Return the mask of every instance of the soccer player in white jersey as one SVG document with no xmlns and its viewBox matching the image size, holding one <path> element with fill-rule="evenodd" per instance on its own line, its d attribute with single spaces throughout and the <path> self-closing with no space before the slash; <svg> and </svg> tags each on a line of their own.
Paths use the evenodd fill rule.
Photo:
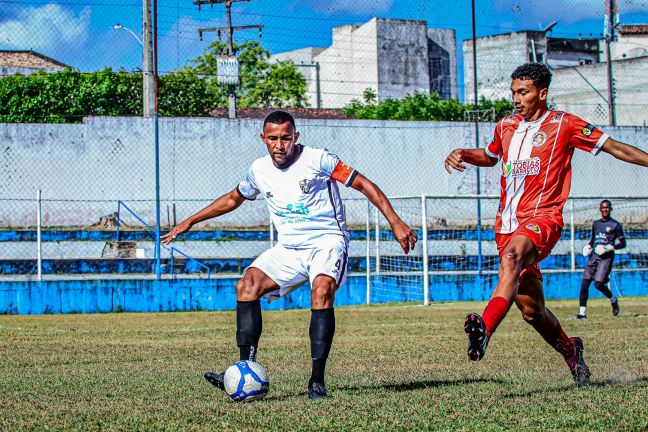
<svg viewBox="0 0 648 432">
<path fill-rule="evenodd" d="M 308 398 L 313 399 L 328 398 L 324 380 L 325 367 L 335 331 L 334 300 L 335 292 L 346 279 L 349 239 L 337 182 L 361 192 L 379 209 L 389 222 L 395 237 L 406 254 L 416 245 L 417 235 L 396 213 L 380 188 L 329 151 L 299 144 L 294 120 L 290 113 L 275 111 L 265 118 L 261 135 L 269 154 L 254 161 L 241 182 L 231 191 L 179 224 L 161 239 L 167 244 L 199 222 L 225 214 L 237 208 L 247 200 L 254 200 L 260 194 L 266 201 L 279 235 L 278 244 L 263 253 L 244 271 L 244 276 L 236 283 L 237 309 L 237 327 L 236 338 L 241 360 L 255 360 L 262 327 L 260 299 L 264 295 L 270 301 L 287 295 L 307 280 L 311 283 L 311 316 L 310 329 L 312 372 L 308 387 Z M 207 372 L 204 377 L 216 387 L 223 389 L 223 373 Z"/>
<path fill-rule="evenodd" d="M 482 360 L 491 337 L 514 303 L 520 310 L 524 319 L 557 351 L 563 356 L 577 385 L 588 385 L 590 373 L 583 357 L 583 343 L 580 338 L 567 336 L 556 317 L 545 307 L 541 272 L 537 264 L 548 255 L 560 238 L 563 225 L 562 210 L 569 193 L 571 181 L 571 159 L 576 148 L 596 155 L 602 151 L 624 161 L 648 167 L 648 154 L 635 147 L 616 141 L 590 124 L 571 114 L 549 110 L 546 103 L 551 76 L 549 69 L 544 64 L 528 63 L 517 68 L 512 74 L 511 93 L 517 114 L 505 117 L 497 123 L 493 139 L 485 149 L 455 149 L 445 160 L 446 171 L 464 171 L 466 163 L 478 166 L 493 167 L 501 160 L 502 171 L 500 204 L 496 219 L 496 241 L 500 257 L 498 283 L 482 315 L 471 313 L 465 318 L 464 329 L 468 337 L 468 359 L 474 361 Z"/>
</svg>

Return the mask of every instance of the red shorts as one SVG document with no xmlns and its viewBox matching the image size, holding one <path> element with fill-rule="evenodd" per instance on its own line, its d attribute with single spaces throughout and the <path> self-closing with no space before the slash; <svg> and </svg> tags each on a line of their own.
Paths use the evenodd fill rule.
<svg viewBox="0 0 648 432">
<path fill-rule="evenodd" d="M 545 216 L 537 216 L 520 222 L 518 229 L 512 233 L 508 234 L 496 234 L 495 238 L 500 257 L 500 260 L 506 248 L 514 236 L 526 236 L 534 245 L 538 253 L 537 259 L 529 266 L 523 269 L 520 275 L 520 281 L 526 275 L 533 275 L 542 281 L 542 275 L 538 266 L 539 262 L 548 256 L 558 241 L 561 237 L 562 225 L 558 223 L 553 219 Z"/>
</svg>

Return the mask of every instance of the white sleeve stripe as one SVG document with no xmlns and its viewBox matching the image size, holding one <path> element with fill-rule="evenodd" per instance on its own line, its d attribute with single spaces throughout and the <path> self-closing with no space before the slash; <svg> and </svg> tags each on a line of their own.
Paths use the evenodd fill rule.
<svg viewBox="0 0 648 432">
<path fill-rule="evenodd" d="M 610 138 L 608 134 L 603 133 L 596 145 L 591 151 L 591 153 L 595 156 L 599 154 L 604 143 Z"/>
<path fill-rule="evenodd" d="M 350 187 L 358 173 L 355 168 L 349 176 L 347 180 L 344 184 L 346 187 Z"/>
<path fill-rule="evenodd" d="M 500 156 L 495 154 L 488 150 L 488 148 L 486 148 L 484 149 L 486 154 L 493 158 L 495 158 L 499 160 L 502 157 Z"/>
</svg>

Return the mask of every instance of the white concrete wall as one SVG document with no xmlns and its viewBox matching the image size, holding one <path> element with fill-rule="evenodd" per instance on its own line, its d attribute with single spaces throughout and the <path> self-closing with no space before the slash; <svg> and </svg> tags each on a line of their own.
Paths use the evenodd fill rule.
<svg viewBox="0 0 648 432">
<path fill-rule="evenodd" d="M 317 107 L 317 75 L 316 68 L 312 66 L 301 66 L 304 65 L 313 65 L 318 61 L 317 57 L 325 48 L 319 48 L 309 47 L 301 49 L 277 54 L 271 56 L 271 61 L 286 61 L 290 60 L 296 64 L 297 68 L 303 75 L 307 82 L 307 90 L 306 95 L 310 107 Z M 321 74 L 320 75 L 320 79 L 322 79 Z"/>
<path fill-rule="evenodd" d="M 519 66 L 529 61 L 528 48 L 528 38 L 526 32 L 519 32 L 480 38 L 477 39 L 478 94 L 488 99 L 510 98 L 510 74 Z M 463 40 L 464 76 L 465 87 L 464 92 L 464 100 L 469 103 L 473 101 L 474 97 L 473 87 L 474 83 L 473 58 L 472 40 Z"/>
<path fill-rule="evenodd" d="M 400 99 L 405 95 L 417 92 L 429 93 L 430 85 L 427 30 L 426 21 L 398 20 L 387 20 L 377 19 L 377 37 L 378 97 L 380 101 L 390 98 Z"/>
<path fill-rule="evenodd" d="M 273 55 L 271 59 L 290 59 L 296 63 L 305 62 L 320 64 L 320 72 L 322 103 L 322 108 L 342 108 L 354 99 L 362 100 L 364 91 L 369 88 L 377 92 L 379 101 L 389 97 L 401 98 L 416 91 L 430 93 L 430 70 L 428 50 L 428 36 L 449 51 L 450 55 L 449 85 L 454 98 L 457 93 L 455 34 L 453 30 L 435 29 L 428 29 L 425 21 L 374 18 L 361 26 L 347 25 L 333 28 L 333 41 L 329 48 L 307 48 Z M 316 88 L 315 71 L 299 68 L 309 82 L 308 98 L 311 106 L 316 106 Z"/>
<path fill-rule="evenodd" d="M 608 92 L 607 63 L 600 63 L 576 67 L 553 70 L 553 80 L 550 90 L 550 101 L 556 108 L 573 113 L 596 124 L 609 124 L 608 106 L 607 102 Z M 613 68 L 615 80 L 616 106 L 616 113 L 617 125 L 624 126 L 644 126 L 648 124 L 648 109 L 646 109 L 648 101 L 648 57 L 642 57 L 625 60 L 613 61 Z"/>
<path fill-rule="evenodd" d="M 155 175 L 153 127 L 151 120 L 136 118 L 102 118 L 89 118 L 85 124 L 71 125 L 34 124 L 0 124 L 0 226 L 35 226 L 35 189 L 42 188 L 44 200 L 44 222 L 47 226 L 88 225 L 116 209 L 116 201 L 121 199 L 149 221 L 154 221 Z M 474 169 L 450 175 L 443 170 L 443 160 L 454 147 L 474 147 L 474 130 L 472 124 L 443 122 L 344 121 L 336 120 L 298 120 L 302 143 L 316 147 L 327 147 L 378 184 L 389 196 L 452 195 L 473 194 L 476 186 Z M 176 202 L 178 222 L 236 186 L 254 159 L 266 154 L 265 145 L 258 139 L 262 121 L 192 118 L 160 119 L 160 178 L 163 220 L 167 220 L 166 205 Z M 574 178 L 572 195 L 608 195 L 648 196 L 648 169 L 626 165 L 605 154 L 596 157 L 577 151 L 574 161 Z M 261 199 L 219 220 L 217 225 L 266 225 L 269 217 Z M 648 128 L 603 128 L 614 137 L 648 151 Z M 498 194 L 500 168 L 482 169 L 482 194 Z M 494 124 L 482 124 L 480 141 L 484 145 L 490 140 Z M 358 192 L 341 187 L 344 198 L 361 198 Z M 360 202 L 348 209 L 349 213 L 365 211 L 366 203 Z M 127 223 L 139 225 L 132 217 L 126 217 Z M 465 213 L 467 220 L 473 215 Z"/>
</svg>

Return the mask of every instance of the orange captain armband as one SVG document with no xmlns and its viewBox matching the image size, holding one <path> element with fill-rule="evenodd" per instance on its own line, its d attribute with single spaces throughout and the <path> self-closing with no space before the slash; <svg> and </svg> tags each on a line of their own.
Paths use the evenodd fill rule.
<svg viewBox="0 0 648 432">
<path fill-rule="evenodd" d="M 345 186 L 349 187 L 352 183 L 357 174 L 356 170 L 350 166 L 345 164 L 341 161 L 339 161 L 336 166 L 331 176 L 332 179 L 344 184 Z"/>
</svg>

